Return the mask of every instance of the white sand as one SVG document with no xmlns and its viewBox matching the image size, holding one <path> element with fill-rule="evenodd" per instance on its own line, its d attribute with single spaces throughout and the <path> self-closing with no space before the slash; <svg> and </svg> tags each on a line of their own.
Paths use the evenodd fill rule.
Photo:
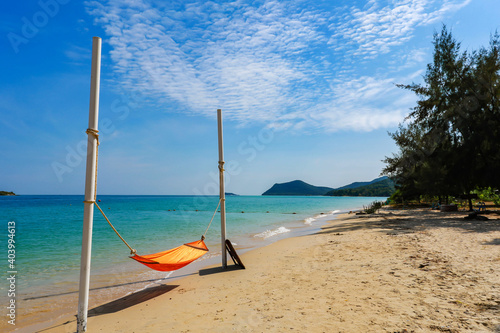
<svg viewBox="0 0 500 333">
<path fill-rule="evenodd" d="M 200 274 L 155 287 L 112 303 L 105 304 L 93 311 L 88 323 L 88 332 L 350 332 L 500 332 L 500 215 L 490 214 L 490 221 L 467 221 L 463 219 L 466 213 L 444 213 L 427 210 L 385 211 L 368 217 L 351 214 L 333 221 L 318 234 L 288 239 L 245 253 L 242 258 L 247 270 L 233 269 L 223 271 L 217 267 L 201 270 Z M 71 316 L 42 332 L 74 332 L 76 327 L 75 317 Z"/>
</svg>

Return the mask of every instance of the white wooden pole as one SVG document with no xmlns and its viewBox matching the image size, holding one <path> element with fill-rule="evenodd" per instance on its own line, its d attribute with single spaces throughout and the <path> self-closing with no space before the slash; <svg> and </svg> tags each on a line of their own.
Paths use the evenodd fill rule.
<svg viewBox="0 0 500 333">
<path fill-rule="evenodd" d="M 223 143 L 223 137 L 222 114 L 222 109 L 217 109 L 218 133 L 219 162 L 220 197 L 221 225 L 221 240 L 222 260 L 222 264 L 223 268 L 227 268 L 227 262 L 226 243 L 225 245 L 226 237 L 226 222 L 225 199 L 224 169 Z"/>
<path fill-rule="evenodd" d="M 96 151 L 98 142 L 97 137 L 88 131 L 87 150 L 86 179 L 85 186 L 84 220 L 83 226 L 82 245 L 79 292 L 79 301 L 77 319 L 77 333 L 86 332 L 87 328 L 87 320 L 89 291 L 90 275 L 91 253 L 94 205 L 92 202 L 95 198 L 96 165 L 97 161 Z M 100 77 L 101 55 L 101 38 L 97 37 L 93 37 L 91 75 L 91 82 L 89 112 L 89 128 L 97 133 L 98 127 L 99 97 Z"/>
</svg>

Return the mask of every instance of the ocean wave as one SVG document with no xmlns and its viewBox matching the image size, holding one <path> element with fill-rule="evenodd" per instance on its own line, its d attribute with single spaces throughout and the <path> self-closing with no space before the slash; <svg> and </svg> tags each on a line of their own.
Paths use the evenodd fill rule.
<svg viewBox="0 0 500 333">
<path fill-rule="evenodd" d="M 304 220 L 304 224 L 310 225 L 311 224 L 318 219 L 326 217 L 332 215 L 337 214 L 341 212 L 340 210 L 333 210 L 335 211 L 331 211 L 328 213 L 322 213 L 317 215 L 313 217 L 309 217 L 305 219 Z"/>
<path fill-rule="evenodd" d="M 304 223 L 309 225 L 316 220 L 316 217 L 309 217 L 305 219 L 304 222 Z"/>
<path fill-rule="evenodd" d="M 290 232 L 290 230 L 282 226 L 276 229 L 272 230 L 269 230 L 269 229 L 265 231 L 255 235 L 253 236 L 256 237 L 266 239 L 273 236 L 284 233 Z"/>
</svg>

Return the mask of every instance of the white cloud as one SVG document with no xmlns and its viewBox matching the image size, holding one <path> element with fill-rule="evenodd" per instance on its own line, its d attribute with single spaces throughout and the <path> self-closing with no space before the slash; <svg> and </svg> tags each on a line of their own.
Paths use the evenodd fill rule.
<svg viewBox="0 0 500 333">
<path fill-rule="evenodd" d="M 402 101 L 408 100 L 407 94 L 394 87 L 394 74 L 365 74 L 357 65 L 387 53 L 410 40 L 419 25 L 430 24 L 447 13 L 465 6 L 470 0 L 427 0 L 387 1 L 369 0 L 364 7 L 336 8 L 300 7 L 300 2 L 265 0 L 258 6 L 242 1 L 216 3 L 197 0 L 180 2 L 150 2 L 138 0 L 112 0 L 103 5 L 97 2 L 87 2 L 88 11 L 106 31 L 106 40 L 112 47 L 110 54 L 116 76 L 116 84 L 127 90 L 137 91 L 155 101 L 158 108 L 171 112 L 184 112 L 213 116 L 216 108 L 224 109 L 226 117 L 244 124 L 251 122 L 265 122 L 276 128 L 300 129 L 317 128 L 328 131 L 346 129 L 370 130 L 394 125 L 402 119 L 402 113 L 408 109 Z M 414 50 L 404 59 L 390 65 L 393 69 L 409 67 L 425 58 L 421 51 Z"/>
<path fill-rule="evenodd" d="M 229 116 L 244 122 L 255 119 L 267 120 L 283 112 L 292 100 L 291 87 L 295 82 L 304 82 L 308 79 L 302 64 L 294 60 L 295 52 L 299 53 L 310 45 L 312 41 L 324 38 L 307 23 L 310 14 L 283 16 L 284 6 L 278 2 L 268 1 L 264 6 L 257 8 L 246 6 L 234 9 L 229 5 L 218 12 L 204 13 L 203 9 L 210 5 L 194 4 L 186 7 L 183 12 L 154 8 L 145 4 L 136 7 L 140 12 L 114 1 L 105 6 L 90 2 L 90 13 L 97 17 L 97 22 L 103 24 L 112 47 L 111 55 L 122 86 L 127 89 L 139 89 L 158 98 L 172 99 L 184 106 L 186 110 L 199 113 L 213 113 L 213 108 L 222 107 L 229 110 Z M 193 19 L 195 24 L 189 28 L 183 26 Z"/>
<path fill-rule="evenodd" d="M 305 112 L 289 115 L 278 120 L 273 126 L 279 128 L 279 122 L 287 123 L 291 119 L 300 119 L 300 128 L 292 127 L 297 130 L 305 128 L 318 128 L 326 132 L 332 132 L 341 130 L 368 131 L 395 126 L 403 120 L 408 110 L 409 106 L 415 103 L 415 96 L 396 87 L 395 83 L 408 81 L 410 77 L 400 77 L 390 78 L 365 76 L 357 79 L 347 79 L 343 81 L 337 81 L 332 87 L 333 95 Z"/>
<path fill-rule="evenodd" d="M 88 62 L 91 58 L 91 50 L 81 47 L 74 45 L 70 45 L 68 49 L 64 52 L 67 58 L 72 61 L 76 63 L 82 63 L 83 61 Z"/>
<path fill-rule="evenodd" d="M 354 56 L 363 56 L 367 58 L 374 58 L 379 55 L 389 53 L 394 47 L 408 42 L 414 35 L 417 27 L 434 23 L 440 20 L 447 14 L 459 10 L 468 4 L 473 0 L 398 0 L 394 1 L 374 0 L 368 2 L 363 10 L 354 6 L 350 8 L 350 12 L 340 20 L 331 24 L 330 29 L 334 32 L 329 43 Z"/>
</svg>

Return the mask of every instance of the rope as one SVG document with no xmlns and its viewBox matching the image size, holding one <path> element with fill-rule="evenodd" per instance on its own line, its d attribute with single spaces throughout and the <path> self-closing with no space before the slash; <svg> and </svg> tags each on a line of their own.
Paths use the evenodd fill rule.
<svg viewBox="0 0 500 333">
<path fill-rule="evenodd" d="M 136 254 L 136 250 L 131 247 L 119 233 L 107 217 L 103 211 L 97 203 L 97 178 L 98 156 L 98 148 L 100 144 L 98 130 L 89 128 L 85 131 L 88 135 L 92 135 L 96 138 L 97 142 L 96 149 L 96 168 L 95 173 L 94 196 L 94 200 L 90 201 L 86 200 L 82 201 L 85 203 L 95 204 L 95 205 L 99 210 L 107 222 L 117 235 L 130 250 L 131 255 Z M 202 242 L 204 240 L 206 235 L 217 212 L 220 205 L 222 199 L 220 199 L 212 217 L 209 224 L 201 238 Z M 224 163 L 223 161 L 219 161 L 219 170 L 224 171 L 223 167 Z"/>
<path fill-rule="evenodd" d="M 97 177 L 98 163 L 99 147 L 100 143 L 99 140 L 99 136 L 98 132 L 100 131 L 94 129 L 88 128 L 85 132 L 89 135 L 93 135 L 95 138 L 97 142 L 96 149 L 96 158 L 95 175 L 94 194 L 94 204 L 96 200 L 97 190 Z"/>
<path fill-rule="evenodd" d="M 118 232 L 116 229 L 109 220 L 103 211 L 99 206 L 97 203 L 97 181 L 98 159 L 98 155 L 99 155 L 98 151 L 100 143 L 99 140 L 99 136 L 98 132 L 100 131 L 93 129 L 89 128 L 85 131 L 89 135 L 93 135 L 97 141 L 96 150 L 96 162 L 95 173 L 94 196 L 94 200 L 92 201 L 85 200 L 84 203 L 92 203 L 96 205 L 96 206 L 99 210 L 108 223 L 118 236 L 130 250 L 132 255 L 136 253 L 136 250 L 131 247 Z"/>
<path fill-rule="evenodd" d="M 118 232 L 116 229 L 109 220 L 103 211 L 97 203 L 96 201 L 82 201 L 85 203 L 95 204 L 96 206 L 99 210 L 108 223 L 118 236 L 130 250 L 131 252 L 131 254 L 136 254 L 136 250 L 131 247 Z"/>
<path fill-rule="evenodd" d="M 94 203 L 101 213 L 111 227 L 115 232 L 117 235 L 124 243 L 130 250 L 130 253 L 131 255 L 136 254 L 136 250 L 131 247 L 118 232 L 116 229 L 109 220 L 103 211 L 95 201 Z"/>
<path fill-rule="evenodd" d="M 210 222 L 201 238 L 201 240 L 204 240 L 207 232 L 208 232 L 209 229 L 214 218 L 216 213 L 217 213 L 219 207 L 222 199 L 220 199 L 216 208 L 210 221 Z"/>
</svg>

